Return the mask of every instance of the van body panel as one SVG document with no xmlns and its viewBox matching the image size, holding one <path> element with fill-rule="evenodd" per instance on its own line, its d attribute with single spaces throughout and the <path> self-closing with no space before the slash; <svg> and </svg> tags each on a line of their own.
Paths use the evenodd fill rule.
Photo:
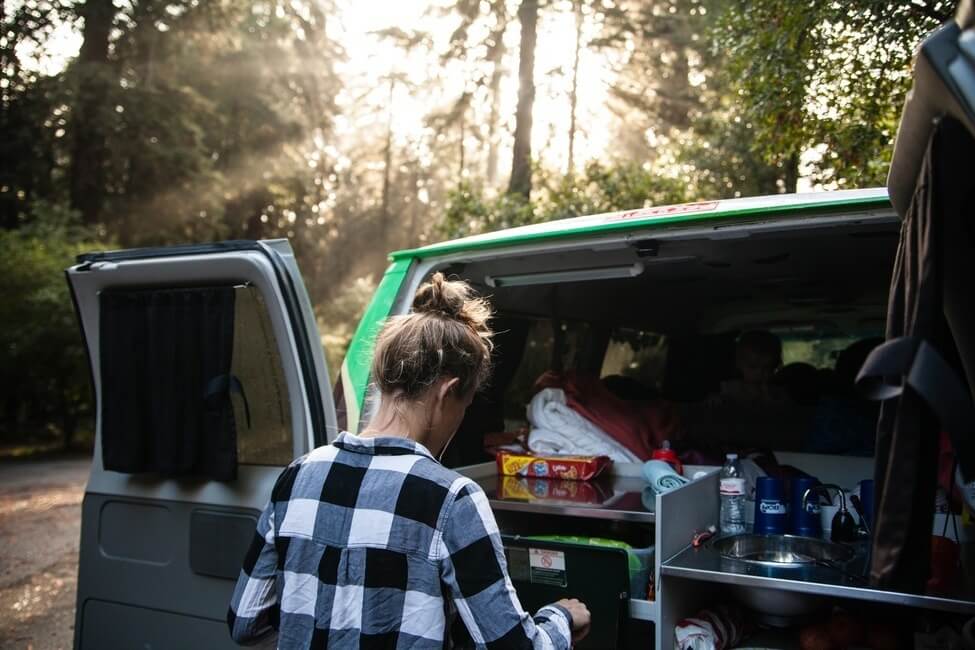
<svg viewBox="0 0 975 650">
<path fill-rule="evenodd" d="M 168 611 L 150 611 L 143 608 L 98 600 L 91 600 L 86 603 L 82 617 L 86 624 L 80 642 L 80 647 L 110 650 L 132 648 L 175 649 L 182 648 L 240 648 L 228 640 L 226 623 Z M 194 640 L 191 645 L 182 646 L 178 644 L 161 643 L 149 645 L 144 643 L 144 638 L 164 639 L 173 638 L 173 631 L 179 631 L 180 637 Z"/>
<path fill-rule="evenodd" d="M 890 209 L 890 201 L 885 188 L 778 195 L 654 207 L 564 219 L 518 227 L 444 242 L 416 249 L 399 251 L 391 253 L 391 259 L 425 259 L 448 254 L 551 241 L 701 222 L 729 221 L 731 225 L 749 218 L 802 216 L 817 213 L 823 214 Z"/>
<path fill-rule="evenodd" d="M 83 503 L 75 635 L 76 648 L 187 647 L 234 648 L 224 620 L 232 591 L 260 513 L 284 464 L 333 437 L 337 427 L 321 340 L 307 293 L 287 241 L 237 242 L 85 254 L 66 272 L 88 351 L 96 403 L 96 434 L 92 468 Z M 112 344 L 100 337 L 100 294 L 104 291 L 189 289 L 212 286 L 234 287 L 236 310 L 251 309 L 234 313 L 234 364 L 254 350 L 253 359 L 276 369 L 272 393 L 262 392 L 260 383 L 246 376 L 240 397 L 230 396 L 236 412 L 242 399 L 247 416 L 237 423 L 238 462 L 235 480 L 219 481 L 193 475 L 167 476 L 154 473 L 127 473 L 105 470 L 102 451 L 103 390 L 100 346 Z M 262 456 L 261 440 L 245 454 L 241 445 L 246 433 L 262 437 L 258 412 L 269 403 L 281 414 L 274 453 Z M 249 371 L 260 376 L 265 366 L 257 364 Z M 245 393 L 252 391 L 249 406 Z"/>
<path fill-rule="evenodd" d="M 404 257 L 396 260 L 388 267 L 363 315 L 351 340 L 341 370 L 341 376 L 349 429 L 353 432 L 357 431 L 364 409 L 368 386 L 370 367 L 375 337 L 382 322 L 389 316 L 398 296 L 400 296 L 404 281 L 413 263 L 413 258 Z"/>
</svg>

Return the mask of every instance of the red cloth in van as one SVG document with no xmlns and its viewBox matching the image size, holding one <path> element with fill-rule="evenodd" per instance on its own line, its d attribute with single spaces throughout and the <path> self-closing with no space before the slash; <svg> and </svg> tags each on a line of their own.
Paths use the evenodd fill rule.
<svg viewBox="0 0 975 650">
<path fill-rule="evenodd" d="M 939 434 L 938 484 L 944 490 L 946 495 L 950 495 L 949 502 L 953 512 L 961 512 L 963 501 L 954 480 L 954 472 L 956 468 L 956 458 L 949 434 L 943 430 Z"/>
<path fill-rule="evenodd" d="M 603 430 L 643 460 L 649 460 L 653 449 L 659 447 L 664 440 L 674 440 L 679 426 L 676 413 L 671 404 L 662 400 L 646 401 L 626 401 L 612 394 L 597 378 L 569 371 L 561 374 L 550 371 L 540 376 L 534 385 L 534 392 L 547 388 L 559 388 L 565 391 L 568 406 Z"/>
</svg>

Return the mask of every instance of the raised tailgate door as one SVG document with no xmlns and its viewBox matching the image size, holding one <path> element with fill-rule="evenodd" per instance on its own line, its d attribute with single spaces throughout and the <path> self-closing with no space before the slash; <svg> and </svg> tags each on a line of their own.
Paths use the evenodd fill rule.
<svg viewBox="0 0 975 650">
<path fill-rule="evenodd" d="M 311 305 L 288 242 L 280 241 L 245 241 L 88 254 L 66 272 L 88 350 L 96 401 L 96 437 L 92 469 L 83 504 L 75 640 L 77 648 L 234 648 L 224 621 L 233 586 L 259 514 L 281 469 L 296 457 L 335 437 L 336 419 L 322 347 Z"/>
</svg>

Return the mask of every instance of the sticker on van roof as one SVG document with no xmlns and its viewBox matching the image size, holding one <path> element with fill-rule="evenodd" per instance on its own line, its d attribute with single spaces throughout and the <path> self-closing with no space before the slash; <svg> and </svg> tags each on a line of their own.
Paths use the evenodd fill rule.
<svg viewBox="0 0 975 650">
<path fill-rule="evenodd" d="M 636 218 L 645 218 L 675 215 L 709 211 L 716 209 L 719 202 L 715 201 L 701 202 L 664 206 L 653 207 L 613 214 L 606 217 L 605 221 L 615 221 Z"/>
</svg>

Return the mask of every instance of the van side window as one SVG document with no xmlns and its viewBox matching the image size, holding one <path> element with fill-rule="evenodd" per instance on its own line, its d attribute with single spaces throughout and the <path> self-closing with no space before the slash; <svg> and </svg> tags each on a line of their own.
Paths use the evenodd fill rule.
<svg viewBox="0 0 975 650">
<path fill-rule="evenodd" d="M 272 330 L 267 308 L 259 291 L 251 286 L 235 288 L 236 292 L 232 373 L 244 387 L 246 402 L 237 395 L 231 395 L 237 429 L 237 454 L 239 463 L 259 465 L 286 465 L 294 458 L 291 408 L 278 346 Z M 248 410 L 250 422 L 247 426 Z"/>
<path fill-rule="evenodd" d="M 240 388 L 231 375 L 236 294 L 232 286 L 110 289 L 99 293 L 99 364 L 101 379 L 101 447 L 104 469 L 126 473 L 155 473 L 172 476 L 189 475 L 230 481 L 236 477 L 235 422 L 228 395 Z"/>
<path fill-rule="evenodd" d="M 587 344 L 591 341 L 593 329 L 589 323 L 576 321 L 557 321 L 545 319 L 535 320 L 530 323 L 521 361 L 513 378 L 505 389 L 504 398 L 504 418 L 514 421 L 525 421 L 525 407 L 533 395 L 533 387 L 541 375 L 550 370 L 575 370 L 584 369 L 585 361 L 590 352 Z"/>
<path fill-rule="evenodd" d="M 873 332 L 859 333 L 845 333 L 841 335 L 827 336 L 817 332 L 811 332 L 807 334 L 772 330 L 782 340 L 782 362 L 784 366 L 794 363 L 805 363 L 817 368 L 832 368 L 841 351 L 861 338 L 874 334 Z"/>
<path fill-rule="evenodd" d="M 618 375 L 638 380 L 645 386 L 658 391 L 662 389 L 666 366 L 668 347 L 667 337 L 659 334 L 626 328 L 615 328 L 611 333 L 600 373 L 601 377 Z"/>
<path fill-rule="evenodd" d="M 101 447 L 104 469 L 126 473 L 155 473 L 166 476 L 195 476 L 227 481 L 236 478 L 238 463 L 286 465 L 293 456 L 290 408 L 281 360 L 271 327 L 267 308 L 256 288 L 247 286 L 111 289 L 100 294 Z"/>
</svg>

